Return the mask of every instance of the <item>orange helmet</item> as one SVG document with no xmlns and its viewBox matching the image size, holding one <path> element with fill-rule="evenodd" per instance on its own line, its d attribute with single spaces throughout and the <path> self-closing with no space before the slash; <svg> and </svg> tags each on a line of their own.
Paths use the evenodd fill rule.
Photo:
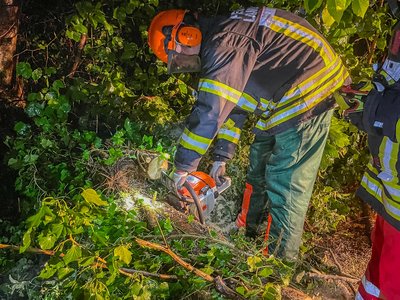
<svg viewBox="0 0 400 300">
<path fill-rule="evenodd" d="M 200 29 L 194 24 L 187 24 L 191 22 L 185 22 L 185 15 L 190 12 L 188 10 L 172 9 L 173 10 L 162 11 L 153 18 L 148 31 L 148 44 L 157 57 L 164 62 L 167 63 L 168 59 L 168 50 L 175 50 L 177 43 L 184 45 L 182 46 L 194 47 L 201 44 L 201 38 L 202 38 Z"/>
</svg>

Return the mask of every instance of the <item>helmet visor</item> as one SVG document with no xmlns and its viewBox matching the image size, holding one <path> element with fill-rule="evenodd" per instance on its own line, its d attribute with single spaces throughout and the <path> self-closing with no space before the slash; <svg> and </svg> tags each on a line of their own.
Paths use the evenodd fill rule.
<svg viewBox="0 0 400 300">
<path fill-rule="evenodd" d="M 201 70 L 201 61 L 199 56 L 197 55 L 188 55 L 171 50 L 169 50 L 168 53 L 168 62 L 167 69 L 169 74 L 176 73 L 183 73 L 200 72 Z"/>
</svg>

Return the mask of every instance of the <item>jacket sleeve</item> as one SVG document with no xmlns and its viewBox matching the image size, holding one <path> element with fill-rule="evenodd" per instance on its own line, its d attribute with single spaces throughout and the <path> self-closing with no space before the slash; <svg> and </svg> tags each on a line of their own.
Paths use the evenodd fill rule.
<svg viewBox="0 0 400 300">
<path fill-rule="evenodd" d="M 216 141 L 213 153 L 213 161 L 226 161 L 230 159 L 234 156 L 235 151 L 240 138 L 240 136 L 242 129 L 247 117 L 247 113 L 240 109 L 234 108 L 228 118 L 218 132 Z"/>
<path fill-rule="evenodd" d="M 202 63 L 202 74 L 198 88 L 198 98 L 193 110 L 187 120 L 186 127 L 180 139 L 175 156 L 175 165 L 177 169 L 192 172 L 196 170 L 201 158 L 207 151 L 218 131 L 239 100 L 253 68 L 259 51 L 258 43 L 252 39 L 247 37 L 228 32 L 217 35 L 205 44 L 201 53 Z"/>
<path fill-rule="evenodd" d="M 369 134 L 389 137 L 394 142 L 400 142 L 400 91 L 399 87 L 390 87 L 381 92 L 374 89 L 371 90 L 366 99 L 362 119 L 362 128 L 360 128 Z"/>
</svg>

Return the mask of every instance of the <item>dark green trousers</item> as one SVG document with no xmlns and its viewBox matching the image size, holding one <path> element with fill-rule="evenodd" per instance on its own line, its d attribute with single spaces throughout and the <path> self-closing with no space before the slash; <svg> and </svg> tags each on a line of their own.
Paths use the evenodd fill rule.
<svg viewBox="0 0 400 300">
<path fill-rule="evenodd" d="M 270 213 L 272 217 L 271 228 L 269 238 L 269 253 L 276 251 L 278 256 L 289 259 L 296 259 L 302 237 L 304 221 L 329 131 L 330 123 L 333 111 L 331 110 L 284 132 L 271 136 L 257 136 L 250 150 L 250 164 L 247 177 L 247 195 L 250 196 L 247 205 L 247 213 L 245 219 L 247 234 L 251 235 L 260 234 L 259 227 Z"/>
</svg>

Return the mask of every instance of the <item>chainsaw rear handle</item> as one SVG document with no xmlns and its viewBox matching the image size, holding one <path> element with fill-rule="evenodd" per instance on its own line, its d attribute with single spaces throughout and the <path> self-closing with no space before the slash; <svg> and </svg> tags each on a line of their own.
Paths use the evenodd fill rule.
<svg viewBox="0 0 400 300">
<path fill-rule="evenodd" d="M 186 188 L 191 195 L 193 199 L 197 209 L 198 213 L 199 220 L 201 224 L 205 224 L 204 216 L 203 213 L 200 200 L 198 196 L 193 188 L 190 184 L 189 182 L 185 181 L 183 186 Z"/>
</svg>

